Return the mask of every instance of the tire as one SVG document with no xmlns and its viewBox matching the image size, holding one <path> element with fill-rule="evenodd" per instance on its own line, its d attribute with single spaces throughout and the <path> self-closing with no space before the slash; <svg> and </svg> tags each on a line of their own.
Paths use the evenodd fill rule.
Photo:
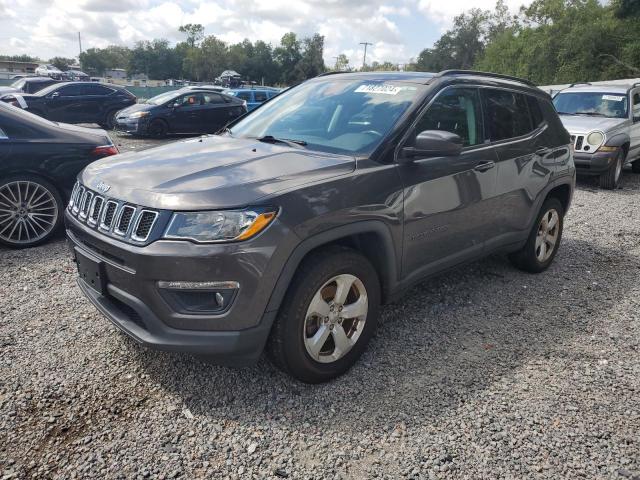
<svg viewBox="0 0 640 480">
<path fill-rule="evenodd" d="M 617 155 L 615 160 L 607 171 L 600 176 L 599 181 L 600 187 L 604 189 L 612 190 L 617 188 L 622 173 L 622 169 L 626 155 L 626 152 L 622 149 L 620 149 Z"/>
<path fill-rule="evenodd" d="M 638 174 L 640 174 L 640 160 L 637 160 L 631 163 L 632 172 Z"/>
<path fill-rule="evenodd" d="M 148 136 L 155 138 L 163 138 L 167 136 L 168 130 L 168 126 L 166 122 L 160 119 L 156 119 L 151 122 L 147 130 Z"/>
<path fill-rule="evenodd" d="M 36 176 L 24 174 L 0 179 L 0 244 L 13 248 L 29 248 L 45 243 L 57 232 L 63 221 L 64 205 L 57 188 L 47 181 Z"/>
<path fill-rule="evenodd" d="M 109 112 L 108 112 L 105 118 L 104 122 L 100 123 L 99 126 L 106 130 L 113 130 L 115 127 L 116 122 L 115 119 L 117 112 L 117 110 L 113 110 Z"/>
<path fill-rule="evenodd" d="M 514 265 L 521 270 L 533 273 L 540 273 L 547 269 L 551 264 L 556 255 L 560 245 L 562 236 L 564 219 L 564 209 L 560 201 L 554 197 L 550 197 L 544 202 L 524 247 L 518 251 L 510 254 L 509 258 Z M 543 220 L 546 220 L 547 226 L 553 216 L 552 211 L 556 214 L 556 223 L 557 229 L 553 229 L 553 235 L 551 235 L 551 231 L 547 231 L 545 236 L 543 230 L 545 228 Z M 551 240 L 553 244 L 551 252 L 547 251 Z M 543 255 L 542 248 L 546 249 Z"/>
<path fill-rule="evenodd" d="M 277 367 L 302 382 L 314 384 L 328 381 L 346 372 L 362 355 L 375 331 L 380 313 L 380 283 L 375 269 L 365 257 L 353 250 L 341 247 L 330 247 L 313 254 L 304 260 L 292 280 L 270 335 L 266 353 Z M 338 283 L 344 287 L 350 285 L 345 302 L 330 303 L 337 298 Z M 340 319 L 348 308 L 359 317 Z M 312 301 L 325 316 L 313 314 Z M 311 346 L 315 337 L 319 340 L 316 347 Z M 344 349 L 337 348 L 340 343 Z"/>
</svg>

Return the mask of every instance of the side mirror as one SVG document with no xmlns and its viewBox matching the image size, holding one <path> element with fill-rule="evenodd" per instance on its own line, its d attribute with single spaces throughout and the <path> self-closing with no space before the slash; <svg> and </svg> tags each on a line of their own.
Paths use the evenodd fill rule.
<svg viewBox="0 0 640 480">
<path fill-rule="evenodd" d="M 430 130 L 419 133 L 416 138 L 414 146 L 403 147 L 402 151 L 404 162 L 410 162 L 417 157 L 426 158 L 430 157 L 457 156 L 461 153 L 463 146 L 462 138 L 457 134 L 445 131 L 435 130 Z"/>
<path fill-rule="evenodd" d="M 59 96 L 60 95 L 59 92 L 53 92 L 50 96 L 50 98 L 55 98 Z"/>
</svg>

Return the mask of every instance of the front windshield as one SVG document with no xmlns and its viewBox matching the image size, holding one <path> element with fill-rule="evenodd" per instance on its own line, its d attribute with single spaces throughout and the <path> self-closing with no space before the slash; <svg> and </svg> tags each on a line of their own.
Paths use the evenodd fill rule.
<svg viewBox="0 0 640 480">
<path fill-rule="evenodd" d="M 161 105 L 179 96 L 179 92 L 175 90 L 163 93 L 151 98 L 146 101 L 147 104 L 157 105 Z"/>
<path fill-rule="evenodd" d="M 561 114 L 601 116 L 611 118 L 627 118 L 628 114 L 628 99 L 626 94 L 622 93 L 590 92 L 569 92 L 558 94 L 553 101 L 557 111 Z"/>
<path fill-rule="evenodd" d="M 426 85 L 396 81 L 339 79 L 334 76 L 305 83 L 281 94 L 241 120 L 231 128 L 230 135 L 245 138 L 257 138 L 269 136 L 307 144 L 309 149 L 345 154 L 370 153 L 377 147 L 401 116 L 420 96 Z"/>
</svg>

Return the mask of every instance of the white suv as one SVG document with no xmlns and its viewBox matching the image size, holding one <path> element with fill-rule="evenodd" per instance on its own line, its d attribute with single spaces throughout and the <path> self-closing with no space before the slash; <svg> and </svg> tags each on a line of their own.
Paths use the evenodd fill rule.
<svg viewBox="0 0 640 480">
<path fill-rule="evenodd" d="M 57 80 L 63 80 L 63 72 L 53 65 L 48 64 L 46 65 L 41 65 L 35 69 L 35 73 L 41 76 L 50 77 Z"/>
<path fill-rule="evenodd" d="M 557 94 L 554 99 L 554 104 L 565 127 L 570 133 L 575 152 L 574 159 L 578 173 L 600 176 L 600 187 L 608 189 L 617 188 L 621 175 L 623 166 L 630 162 L 634 173 L 640 173 L 640 84 L 622 85 L 593 85 L 586 83 L 573 85 Z"/>
</svg>

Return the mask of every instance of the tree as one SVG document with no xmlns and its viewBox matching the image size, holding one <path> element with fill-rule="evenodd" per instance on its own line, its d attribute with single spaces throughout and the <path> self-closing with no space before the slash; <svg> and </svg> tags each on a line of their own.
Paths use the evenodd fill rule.
<svg viewBox="0 0 640 480">
<path fill-rule="evenodd" d="M 326 70 L 323 57 L 324 37 L 318 34 L 315 34 L 311 37 L 305 38 L 303 41 L 304 49 L 295 70 L 297 76 L 297 80 L 300 81 L 317 76 Z"/>
<path fill-rule="evenodd" d="M 76 62 L 75 59 L 60 57 L 55 57 L 51 59 L 50 58 L 49 63 L 53 65 L 57 68 L 62 71 L 67 71 L 72 64 L 73 66 Z"/>
<path fill-rule="evenodd" d="M 83 71 L 97 75 L 104 75 L 105 69 L 120 68 L 124 69 L 128 68 L 129 61 L 131 54 L 131 50 L 126 47 L 116 45 L 112 45 L 103 49 L 93 48 L 88 49 L 80 54 L 79 58 Z"/>
<path fill-rule="evenodd" d="M 284 35 L 281 40 L 280 45 L 274 49 L 274 60 L 278 63 L 281 74 L 280 81 L 285 84 L 288 85 L 299 82 L 299 72 L 294 71 L 296 66 L 302 57 L 300 41 L 297 38 L 296 33 L 290 32 Z"/>
<path fill-rule="evenodd" d="M 145 74 L 148 78 L 159 79 L 177 78 L 181 76 L 182 64 L 181 60 L 176 54 L 176 50 L 169 47 L 169 42 L 165 39 L 155 39 L 151 41 L 143 41 L 137 42 L 134 49 L 132 50 L 127 69 L 129 74 L 134 74 L 138 73 Z"/>
<path fill-rule="evenodd" d="M 41 61 L 38 57 L 34 57 L 24 54 L 20 55 L 0 55 L 0 60 L 9 61 L 19 62 L 40 63 Z"/>
<path fill-rule="evenodd" d="M 204 39 L 204 26 L 201 24 L 186 24 L 179 27 L 179 31 L 186 34 L 186 44 L 191 48 L 196 47 L 199 42 Z"/>
<path fill-rule="evenodd" d="M 349 65 L 349 60 L 347 56 L 345 54 L 341 53 L 336 57 L 336 61 L 334 66 L 334 70 L 339 71 L 350 71 L 351 69 Z"/>
</svg>

